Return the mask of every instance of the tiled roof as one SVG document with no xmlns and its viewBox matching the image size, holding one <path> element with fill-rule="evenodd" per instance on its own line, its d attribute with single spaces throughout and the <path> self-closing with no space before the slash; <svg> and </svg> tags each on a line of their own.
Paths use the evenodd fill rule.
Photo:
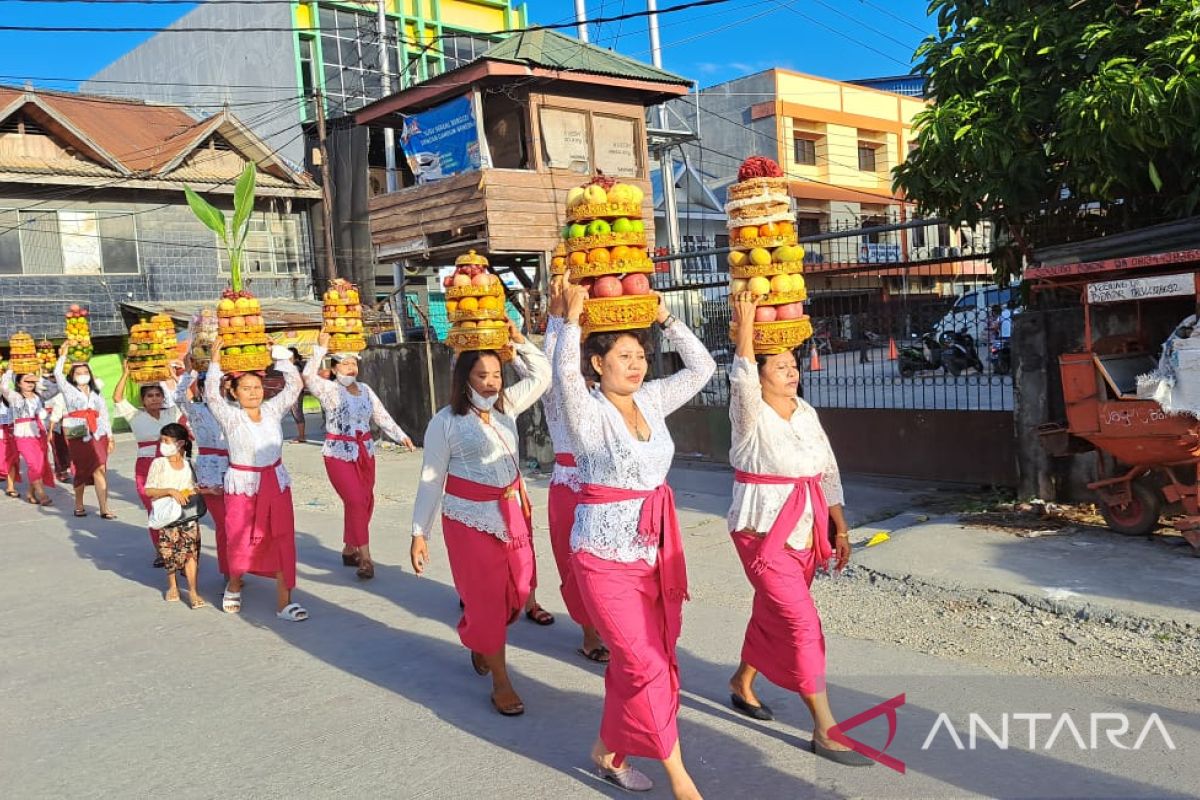
<svg viewBox="0 0 1200 800">
<path fill-rule="evenodd" d="M 564 71 L 573 71 L 628 79 L 685 85 L 691 85 L 691 80 L 616 53 L 549 30 L 536 30 L 511 35 L 485 52 L 482 59 L 517 63 Z"/>
</svg>

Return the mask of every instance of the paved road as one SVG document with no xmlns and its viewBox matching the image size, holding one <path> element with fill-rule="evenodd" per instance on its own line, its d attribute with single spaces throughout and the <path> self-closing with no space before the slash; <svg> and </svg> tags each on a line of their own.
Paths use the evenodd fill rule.
<svg viewBox="0 0 1200 800">
<path fill-rule="evenodd" d="M 165 603 L 140 513 L 131 502 L 130 441 L 124 440 L 116 464 L 117 522 L 70 518 L 65 494 L 52 512 L 2 498 L 4 556 L 0 589 L 0 798 L 37 798 L 578 798 L 622 796 L 588 776 L 586 754 L 597 728 L 603 687 L 601 670 L 575 655 L 577 636 L 562 614 L 544 527 L 536 533 L 544 600 L 561 622 L 544 630 L 522 620 L 511 629 L 511 664 L 529 712 L 520 720 L 501 719 L 487 705 L 487 683 L 475 676 L 455 635 L 457 607 L 441 542 L 434 542 L 432 574 L 419 580 L 406 568 L 407 522 L 419 456 L 387 452 L 381 457 L 375 581 L 363 583 L 339 563 L 340 519 L 314 446 L 289 446 L 285 456 L 296 477 L 300 597 L 314 616 L 302 625 L 278 622 L 270 612 L 271 585 L 249 580 L 241 616 Z M 736 659 L 751 597 L 719 518 L 724 480 L 716 473 L 680 473 L 679 486 L 692 586 L 680 653 L 684 689 L 681 728 L 686 761 L 707 798 L 1186 797 L 1200 784 L 1194 676 L 1169 682 L 1155 703 L 1134 702 L 1122 682 L 1016 679 L 887 646 L 833 637 L 828 641 L 833 707 L 845 717 L 904 692 L 896 740 L 887 751 L 908 764 L 904 775 L 879 766 L 858 771 L 826 765 L 805 751 L 810 736 L 800 702 L 769 686 L 762 691 L 780 718 L 773 724 L 753 723 L 728 711 L 724 685 Z M 1011 749 L 968 743 L 967 714 L 977 712 L 996 730 L 1004 712 L 1070 713 L 1086 740 L 1088 712 L 1127 712 L 1136 733 L 1151 713 L 1159 713 L 1177 750 L 1170 750 L 1154 732 L 1137 752 L 1106 746 L 1082 750 L 1066 733 L 1047 751 L 1048 728 L 1038 728 L 1033 748 L 1013 721 Z M 905 494 L 851 483 L 850 502 L 883 508 Z M 218 601 L 220 586 L 209 536 L 202 562 L 202 589 L 210 603 Z M 921 746 L 943 711 L 965 746 L 958 750 L 944 725 L 925 750 Z M 886 735 L 882 717 L 854 732 L 881 746 Z M 544 508 L 543 487 L 533 497 Z"/>
</svg>

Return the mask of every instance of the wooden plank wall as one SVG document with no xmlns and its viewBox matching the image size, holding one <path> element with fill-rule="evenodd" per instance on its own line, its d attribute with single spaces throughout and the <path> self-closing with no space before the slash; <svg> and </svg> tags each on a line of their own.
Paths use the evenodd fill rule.
<svg viewBox="0 0 1200 800">
<path fill-rule="evenodd" d="M 372 243 L 377 247 L 384 247 L 435 233 L 486 224 L 484 195 L 479 187 L 485 173 L 474 171 L 433 183 L 410 187 L 391 193 L 380 194 L 370 199 L 369 203 Z"/>
</svg>

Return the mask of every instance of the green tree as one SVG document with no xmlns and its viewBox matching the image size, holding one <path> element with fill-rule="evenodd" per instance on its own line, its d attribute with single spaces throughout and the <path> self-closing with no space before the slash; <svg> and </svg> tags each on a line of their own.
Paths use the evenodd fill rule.
<svg viewBox="0 0 1200 800">
<path fill-rule="evenodd" d="M 1130 226 L 1154 217 L 1191 215 L 1200 204 L 1200 1 L 1194 0 L 1127 0 L 931 0 L 929 11 L 937 16 L 938 31 L 917 49 L 918 70 L 928 78 L 932 104 L 915 118 L 918 150 L 894 172 L 894 185 L 915 201 L 921 213 L 973 224 L 986 218 L 996 222 L 998 249 L 994 265 L 999 279 L 1007 280 L 1020 273 L 1020 252 L 1037 244 L 1037 223 L 1057 213 L 1077 215 L 1082 202 L 1121 200 Z"/>
<path fill-rule="evenodd" d="M 231 223 L 227 225 L 224 212 L 207 202 L 185 184 L 184 190 L 186 199 L 195 216 L 207 227 L 215 232 L 226 250 L 230 265 L 232 290 L 239 291 L 243 290 L 242 269 L 242 259 L 251 215 L 254 209 L 257 171 L 255 162 L 248 162 L 235 185 L 234 198 L 234 213 Z"/>
</svg>

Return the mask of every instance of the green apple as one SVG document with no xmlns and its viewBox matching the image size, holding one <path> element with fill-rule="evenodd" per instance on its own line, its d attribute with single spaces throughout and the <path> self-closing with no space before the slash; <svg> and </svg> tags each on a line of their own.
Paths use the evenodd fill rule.
<svg viewBox="0 0 1200 800">
<path fill-rule="evenodd" d="M 622 218 L 615 219 L 611 227 L 613 233 L 617 233 L 622 234 L 631 232 L 634 230 L 633 223 L 627 218 Z"/>
<path fill-rule="evenodd" d="M 569 226 L 567 233 L 569 238 L 581 238 L 587 235 L 587 227 L 581 223 L 574 223 Z"/>
<path fill-rule="evenodd" d="M 644 223 L 641 219 L 636 219 L 631 221 L 632 231 L 635 232 L 640 233 L 644 232 L 645 228 Z"/>
<path fill-rule="evenodd" d="M 587 235 L 592 236 L 608 234 L 613 230 L 607 221 L 601 219 L 597 219 L 589 223 L 586 228 Z"/>
</svg>

